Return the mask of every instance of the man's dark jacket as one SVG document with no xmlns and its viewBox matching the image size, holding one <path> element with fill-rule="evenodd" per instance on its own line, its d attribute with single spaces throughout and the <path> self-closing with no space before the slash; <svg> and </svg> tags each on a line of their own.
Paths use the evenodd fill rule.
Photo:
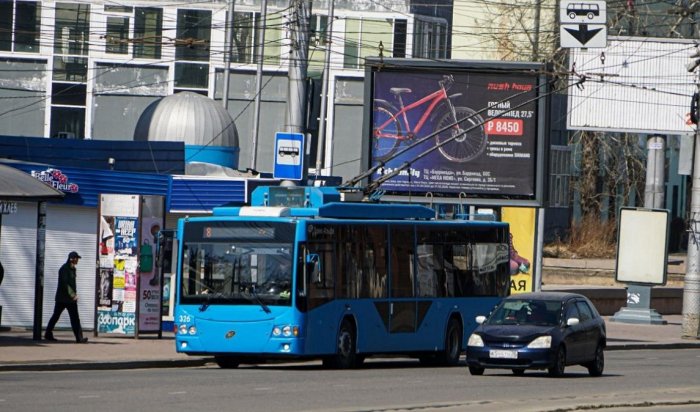
<svg viewBox="0 0 700 412">
<path fill-rule="evenodd" d="M 59 274 L 58 285 L 55 298 L 57 302 L 68 303 L 74 302 L 74 299 L 76 295 L 76 269 L 71 266 L 70 262 L 67 262 L 60 267 Z"/>
</svg>

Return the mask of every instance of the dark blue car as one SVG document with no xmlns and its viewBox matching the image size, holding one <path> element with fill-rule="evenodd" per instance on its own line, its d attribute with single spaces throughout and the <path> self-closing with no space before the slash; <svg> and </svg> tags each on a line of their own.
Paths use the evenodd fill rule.
<svg viewBox="0 0 700 412">
<path fill-rule="evenodd" d="M 469 338 L 467 350 L 467 364 L 472 375 L 482 375 L 487 368 L 511 369 L 515 375 L 522 375 L 526 369 L 547 369 L 550 376 L 562 376 L 567 365 L 581 365 L 587 368 L 591 376 L 601 376 L 604 368 L 604 350 L 606 346 L 606 329 L 604 321 L 588 298 L 579 294 L 554 292 L 536 292 L 514 295 L 504 299 L 491 313 L 488 317 L 481 316 L 477 317 L 478 326 Z"/>
</svg>

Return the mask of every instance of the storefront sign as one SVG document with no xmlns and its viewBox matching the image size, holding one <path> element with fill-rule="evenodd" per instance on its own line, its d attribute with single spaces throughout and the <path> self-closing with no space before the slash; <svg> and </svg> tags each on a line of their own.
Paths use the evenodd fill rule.
<svg viewBox="0 0 700 412">
<path fill-rule="evenodd" d="M 49 168 L 44 171 L 39 171 L 31 170 L 31 176 L 63 192 L 70 193 L 78 193 L 79 189 L 78 185 L 74 183 L 70 183 L 67 176 L 60 171 L 62 170 L 51 168 Z"/>
<path fill-rule="evenodd" d="M 0 214 L 12 214 L 17 213 L 18 207 L 16 202 L 4 201 L 0 200 Z"/>
</svg>

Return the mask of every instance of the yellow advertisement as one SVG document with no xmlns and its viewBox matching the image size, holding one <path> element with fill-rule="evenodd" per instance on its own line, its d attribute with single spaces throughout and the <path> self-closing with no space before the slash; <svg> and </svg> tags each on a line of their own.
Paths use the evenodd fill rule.
<svg viewBox="0 0 700 412">
<path fill-rule="evenodd" d="M 536 221 L 536 208 L 510 207 L 504 207 L 501 209 L 502 221 L 509 223 L 511 236 L 510 255 L 511 294 L 529 292 L 533 291 L 533 268 L 535 243 Z"/>
</svg>

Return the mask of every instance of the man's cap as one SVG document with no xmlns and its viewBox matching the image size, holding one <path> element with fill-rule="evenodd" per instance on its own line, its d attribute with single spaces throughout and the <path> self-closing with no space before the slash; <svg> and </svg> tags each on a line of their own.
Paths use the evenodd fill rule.
<svg viewBox="0 0 700 412">
<path fill-rule="evenodd" d="M 68 258 L 71 259 L 76 258 L 81 259 L 81 256 L 75 251 L 73 251 L 69 253 Z"/>
</svg>

